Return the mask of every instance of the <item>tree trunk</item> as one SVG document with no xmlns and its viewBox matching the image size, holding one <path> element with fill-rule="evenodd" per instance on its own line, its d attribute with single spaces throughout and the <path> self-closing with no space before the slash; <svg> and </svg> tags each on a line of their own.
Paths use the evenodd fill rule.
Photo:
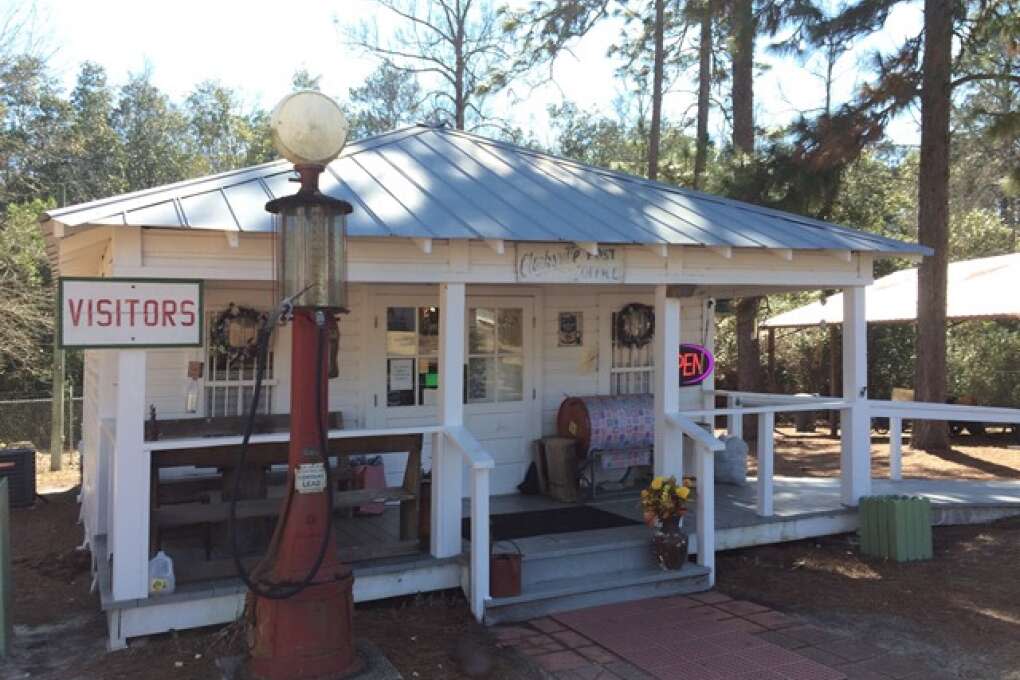
<svg viewBox="0 0 1020 680">
<path fill-rule="evenodd" d="M 755 30 L 752 0 L 732 0 L 730 20 L 733 38 L 731 106 L 733 110 L 733 145 L 735 150 L 748 156 L 754 155 L 753 82 L 753 63 Z M 761 391 L 760 348 L 756 332 L 756 319 L 761 300 L 760 296 L 741 299 L 738 303 L 736 312 L 738 388 L 742 391 Z M 749 428 L 745 422 L 745 432 L 757 432 L 753 426 Z M 755 200 L 753 196 L 740 196 L 744 200 Z"/>
<path fill-rule="evenodd" d="M 701 18 L 699 52 L 699 64 L 697 114 L 696 150 L 694 169 L 694 188 L 700 190 L 703 186 L 706 169 L 709 138 L 708 133 L 708 126 L 710 99 L 712 56 L 712 40 L 713 4 L 712 0 L 705 0 L 702 9 L 703 14 Z"/>
<path fill-rule="evenodd" d="M 661 135 L 661 114 L 663 94 L 664 66 L 664 38 L 665 0 L 655 0 L 654 48 L 653 67 L 651 128 L 649 135 L 647 177 L 655 181 L 658 177 L 659 156 Z"/>
<path fill-rule="evenodd" d="M 753 67 L 754 59 L 755 25 L 752 0 L 733 0 L 731 11 L 733 39 L 731 104 L 733 111 L 733 143 L 736 150 L 748 155 L 754 155 L 754 134 Z"/>
<path fill-rule="evenodd" d="M 918 206 L 918 233 L 920 243 L 934 249 L 934 255 L 923 259 L 918 272 L 917 351 L 915 398 L 920 401 L 944 403 L 947 395 L 946 368 L 946 313 L 949 230 L 949 165 L 951 84 L 951 57 L 954 4 L 948 0 L 926 0 L 924 8 L 924 48 L 921 101 L 921 138 Z M 912 447 L 927 450 L 946 450 L 949 446 L 946 422 L 914 421 Z"/>
<path fill-rule="evenodd" d="M 757 336 L 756 319 L 761 299 L 760 297 L 741 298 L 737 304 L 736 314 L 737 368 L 737 377 L 738 391 L 761 392 L 760 344 Z M 744 434 L 746 439 L 756 438 L 756 415 L 744 417 Z"/>
</svg>

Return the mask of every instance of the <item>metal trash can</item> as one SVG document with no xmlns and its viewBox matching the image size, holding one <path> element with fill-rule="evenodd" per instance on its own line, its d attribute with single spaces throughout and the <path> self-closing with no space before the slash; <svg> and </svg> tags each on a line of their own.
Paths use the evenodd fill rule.
<svg viewBox="0 0 1020 680">
<path fill-rule="evenodd" d="M 10 449 L 0 449 L 0 477 L 8 480 L 11 507 L 19 507 L 30 506 L 34 504 L 36 495 L 36 450 L 29 448 L 12 448 Z"/>
<path fill-rule="evenodd" d="M 930 500 L 924 497 L 898 496 L 869 496 L 861 498 L 859 506 L 859 527 L 860 547 L 862 554 L 901 562 L 908 561 L 931 559 L 933 555 L 931 509 Z"/>
</svg>

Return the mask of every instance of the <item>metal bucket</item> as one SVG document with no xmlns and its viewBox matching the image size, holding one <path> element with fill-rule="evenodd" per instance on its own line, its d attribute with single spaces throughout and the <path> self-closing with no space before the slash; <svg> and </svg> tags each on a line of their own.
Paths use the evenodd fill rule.
<svg viewBox="0 0 1020 680">
<path fill-rule="evenodd" d="M 490 596 L 494 598 L 514 597 L 521 594 L 522 572 L 522 554 L 519 547 L 512 541 L 506 541 L 513 546 L 516 552 L 510 553 L 490 553 Z"/>
</svg>

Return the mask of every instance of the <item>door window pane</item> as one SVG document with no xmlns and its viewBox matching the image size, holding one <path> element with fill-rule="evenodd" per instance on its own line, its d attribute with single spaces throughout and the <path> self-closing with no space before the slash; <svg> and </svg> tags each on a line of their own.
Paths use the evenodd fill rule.
<svg viewBox="0 0 1020 680">
<path fill-rule="evenodd" d="M 523 400 L 523 365 L 522 356 L 505 356 L 497 358 L 499 387 L 498 398 L 499 402 L 518 401 Z"/>
<path fill-rule="evenodd" d="M 415 327 L 416 309 L 412 307 L 389 307 L 387 311 L 387 353 L 391 355 L 414 356 L 416 352 L 416 336 Z"/>
<path fill-rule="evenodd" d="M 521 353 L 523 348 L 523 310 L 519 308 L 499 309 L 498 316 L 498 347 L 500 353 Z"/>
<path fill-rule="evenodd" d="M 496 381 L 495 368 L 495 359 L 490 357 L 474 357 L 469 359 L 466 385 L 467 403 L 490 403 L 495 401 L 495 385 Z"/>
<path fill-rule="evenodd" d="M 419 342 L 418 353 L 422 355 L 434 355 L 438 353 L 439 339 L 439 313 L 437 307 L 424 307 L 419 309 L 419 329 L 418 340 Z"/>
<path fill-rule="evenodd" d="M 415 404 L 414 391 L 415 358 L 389 358 L 387 362 L 387 406 L 409 406 Z"/>
<path fill-rule="evenodd" d="M 484 308 L 469 308 L 469 354 L 490 354 L 495 351 L 496 325 L 496 313 L 494 309 Z"/>
</svg>

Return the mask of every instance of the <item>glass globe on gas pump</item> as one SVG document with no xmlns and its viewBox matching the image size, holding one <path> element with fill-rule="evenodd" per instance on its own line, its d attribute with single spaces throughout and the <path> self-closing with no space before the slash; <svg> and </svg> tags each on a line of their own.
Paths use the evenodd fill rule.
<svg viewBox="0 0 1020 680">
<path fill-rule="evenodd" d="M 353 211 L 350 204 L 321 193 L 318 186 L 319 176 L 343 148 L 349 128 L 344 114 L 333 99 L 314 91 L 300 91 L 287 96 L 273 110 L 270 121 L 274 145 L 284 157 L 293 162 L 301 184 L 298 193 L 272 200 L 266 204 L 266 209 L 275 215 L 275 283 L 279 299 L 290 299 L 296 308 L 328 309 L 337 312 L 347 312 L 346 281 L 346 215 Z"/>
</svg>

